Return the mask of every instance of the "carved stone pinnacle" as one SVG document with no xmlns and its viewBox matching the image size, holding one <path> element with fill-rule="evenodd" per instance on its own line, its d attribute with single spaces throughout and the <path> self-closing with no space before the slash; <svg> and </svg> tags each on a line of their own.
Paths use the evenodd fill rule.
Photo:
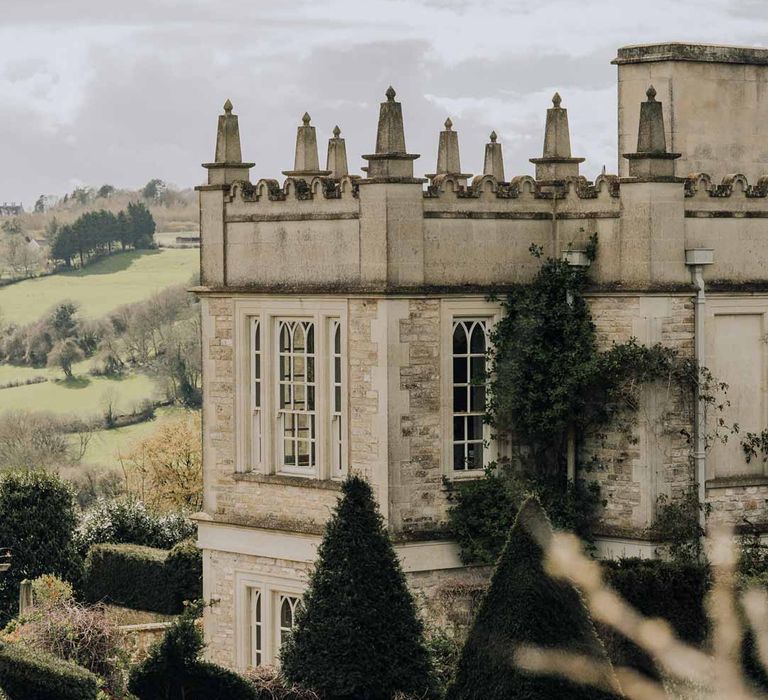
<svg viewBox="0 0 768 700">
<path fill-rule="evenodd" d="M 650 85 L 646 92 L 647 97 L 649 102 L 651 102 L 655 101 L 655 98 L 657 93 L 653 85 Z"/>
<path fill-rule="evenodd" d="M 394 99 L 396 95 L 394 88 L 390 85 L 385 94 L 386 94 L 387 100 L 391 102 L 395 100 Z"/>
<path fill-rule="evenodd" d="M 333 130 L 333 135 L 335 138 L 339 138 L 341 131 L 338 125 L 336 125 Z"/>
<path fill-rule="evenodd" d="M 307 111 L 305 112 L 302 118 L 302 119 L 304 126 L 309 126 L 311 118 Z"/>
<path fill-rule="evenodd" d="M 228 98 L 224 104 L 223 108 L 226 114 L 231 114 L 231 113 L 233 109 L 233 105 L 229 98 Z"/>
<path fill-rule="evenodd" d="M 552 103 L 555 108 L 559 108 L 561 104 L 562 99 L 558 92 L 555 92 L 552 98 Z"/>
</svg>

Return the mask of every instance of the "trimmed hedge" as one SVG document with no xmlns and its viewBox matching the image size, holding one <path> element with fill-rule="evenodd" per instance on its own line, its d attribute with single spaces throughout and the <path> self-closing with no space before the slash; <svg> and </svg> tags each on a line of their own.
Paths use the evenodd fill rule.
<svg viewBox="0 0 768 700">
<path fill-rule="evenodd" d="M 711 584 L 711 576 L 708 566 L 702 563 L 636 559 L 629 559 L 603 562 L 607 581 L 628 602 L 646 616 L 663 618 L 669 622 L 682 640 L 696 647 L 705 646 L 709 632 L 709 622 L 704 604 Z M 600 633 L 614 665 L 628 666 L 657 679 L 658 672 L 649 656 L 638 647 L 614 631 L 603 626 Z M 764 691 L 768 690 L 768 676 L 759 662 L 752 633 L 747 631 L 742 649 L 742 661 L 747 675 L 756 686 Z"/>
<path fill-rule="evenodd" d="M 191 542 L 179 544 L 171 550 L 165 550 L 129 544 L 100 544 L 92 546 L 86 559 L 83 590 L 85 599 L 90 603 L 105 602 L 130 608 L 167 614 L 177 614 L 183 611 L 183 601 L 199 599 L 202 594 L 202 565 L 200 553 Z"/>
<path fill-rule="evenodd" d="M 568 652 L 587 656 L 602 665 L 608 665 L 606 651 L 597 634 L 580 593 L 568 582 L 551 578 L 544 570 L 543 553 L 538 537 L 551 538 L 551 525 L 537 498 L 531 496 L 521 507 L 498 562 L 487 592 L 480 606 L 459 659 L 455 679 L 447 689 L 446 700 L 552 700 L 561 698 L 571 700 L 618 700 L 619 696 L 611 691 L 588 687 L 554 675 L 536 675 L 524 671 L 513 662 L 514 651 L 521 646 L 529 646 L 562 649 Z"/>
<path fill-rule="evenodd" d="M 167 577 L 173 588 L 175 605 L 182 610 L 185 601 L 193 601 L 202 598 L 202 556 L 200 551 L 193 540 L 185 540 L 176 545 L 170 550 L 166 563 L 166 571 Z"/>
<path fill-rule="evenodd" d="M 99 682 L 97 676 L 86 669 L 72 662 L 62 660 L 54 656 L 31 651 L 18 644 L 0 643 L 0 686 L 9 700 L 96 700 L 99 693 Z"/>
<path fill-rule="evenodd" d="M 628 558 L 620 560 L 603 562 L 607 582 L 628 602 L 645 616 L 662 618 L 668 621 L 682 640 L 698 647 L 705 642 L 708 632 L 708 621 L 704 605 L 705 598 L 710 585 L 710 576 L 707 564 Z M 615 665 L 629 666 L 657 678 L 657 672 L 650 658 L 635 645 L 617 633 L 601 627 L 600 633 L 609 651 L 609 656 Z"/>
</svg>

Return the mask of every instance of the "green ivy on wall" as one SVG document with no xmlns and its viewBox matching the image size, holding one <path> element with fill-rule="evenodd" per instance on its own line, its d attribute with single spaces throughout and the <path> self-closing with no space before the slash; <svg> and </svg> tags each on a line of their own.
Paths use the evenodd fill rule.
<svg viewBox="0 0 768 700">
<path fill-rule="evenodd" d="M 485 479 L 448 485 L 451 499 L 450 524 L 466 561 L 493 562 L 498 555 L 519 504 L 532 492 L 538 496 L 556 527 L 570 529 L 589 541 L 602 504 L 597 484 L 580 481 L 569 484 L 565 473 L 568 436 L 572 434 L 580 446 L 584 438 L 610 428 L 623 431 L 630 441 L 643 386 L 659 380 L 678 385 L 692 402 L 697 385 L 702 393 L 700 372 L 694 361 L 663 345 L 642 346 L 634 338 L 604 350 L 598 349 L 595 326 L 585 294 L 590 281 L 588 270 L 546 257 L 532 282 L 514 286 L 502 301 L 504 315 L 491 333 L 488 410 L 486 418 L 496 435 L 504 435 L 515 447 L 513 459 L 489 466 Z M 587 252 L 592 261 L 597 255 L 597 236 L 592 236 Z M 596 457 L 579 464 L 578 474 L 589 470 Z M 540 247 L 530 246 L 533 257 L 542 258 Z M 716 402 L 714 392 L 707 389 L 705 400 Z"/>
</svg>

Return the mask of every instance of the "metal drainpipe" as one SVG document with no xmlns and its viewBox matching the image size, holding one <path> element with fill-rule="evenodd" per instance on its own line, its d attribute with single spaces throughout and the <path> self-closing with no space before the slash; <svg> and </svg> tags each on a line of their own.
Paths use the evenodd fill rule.
<svg viewBox="0 0 768 700">
<path fill-rule="evenodd" d="M 703 270 L 704 266 L 713 264 L 714 260 L 712 249 L 690 249 L 685 252 L 686 264 L 691 270 L 693 284 L 696 290 L 696 296 L 694 302 L 694 352 L 696 365 L 698 369 L 704 366 L 705 350 L 705 316 L 706 306 L 705 283 L 703 277 Z M 706 418 L 705 407 L 700 398 L 698 386 L 695 397 L 694 438 L 694 464 L 698 490 L 699 503 L 703 506 L 706 502 Z M 706 527 L 706 514 L 702 506 L 699 516 L 702 528 Z"/>
<path fill-rule="evenodd" d="M 697 385 L 695 400 L 695 443 L 694 456 L 695 472 L 698 485 L 699 504 L 703 505 L 706 500 L 706 420 L 705 409 L 700 399 Z M 694 347 L 695 359 L 697 368 L 702 368 L 705 350 L 704 319 L 706 306 L 705 285 L 703 277 L 703 269 L 701 265 L 694 265 L 691 270 L 695 287 L 697 291 L 694 306 Z M 700 523 L 703 528 L 706 523 L 704 508 L 700 512 Z"/>
<path fill-rule="evenodd" d="M 569 484 L 575 483 L 576 475 L 576 434 L 575 427 L 572 422 L 568 427 L 567 438 L 566 466 L 567 476 L 567 480 Z M 589 266 L 590 262 L 586 255 L 586 251 L 568 249 L 562 251 L 563 258 L 571 267 L 585 268 Z M 568 289 L 566 299 L 568 306 L 573 306 L 574 300 L 572 292 Z"/>
</svg>

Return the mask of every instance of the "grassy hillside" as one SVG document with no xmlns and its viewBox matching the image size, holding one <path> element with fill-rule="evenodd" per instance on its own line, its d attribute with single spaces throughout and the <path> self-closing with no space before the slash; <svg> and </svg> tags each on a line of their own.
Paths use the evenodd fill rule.
<svg viewBox="0 0 768 700">
<path fill-rule="evenodd" d="M 153 251 L 132 251 L 113 255 L 83 269 L 25 281 L 0 289 L 0 317 L 3 321 L 24 324 L 38 319 L 54 305 L 64 300 L 71 300 L 80 304 L 80 312 L 83 317 L 96 318 L 103 316 L 120 305 L 139 301 L 168 286 L 190 282 L 199 267 L 199 249 L 164 249 Z"/>
<path fill-rule="evenodd" d="M 71 381 L 58 380 L 0 390 L 0 412 L 9 409 L 18 409 L 49 412 L 64 415 L 76 415 L 83 418 L 88 418 L 102 414 L 106 395 L 111 392 L 114 396 L 113 404 L 117 413 L 127 413 L 143 400 L 155 397 L 157 393 L 157 386 L 147 375 L 132 373 L 121 379 L 114 379 L 84 375 L 77 376 Z"/>
<path fill-rule="evenodd" d="M 119 465 L 118 455 L 126 456 L 139 441 L 149 437 L 164 423 L 184 414 L 184 409 L 172 407 L 157 408 L 155 419 L 150 421 L 110 430 L 104 430 L 94 433 L 81 462 L 88 466 L 95 466 L 118 469 Z"/>
</svg>

